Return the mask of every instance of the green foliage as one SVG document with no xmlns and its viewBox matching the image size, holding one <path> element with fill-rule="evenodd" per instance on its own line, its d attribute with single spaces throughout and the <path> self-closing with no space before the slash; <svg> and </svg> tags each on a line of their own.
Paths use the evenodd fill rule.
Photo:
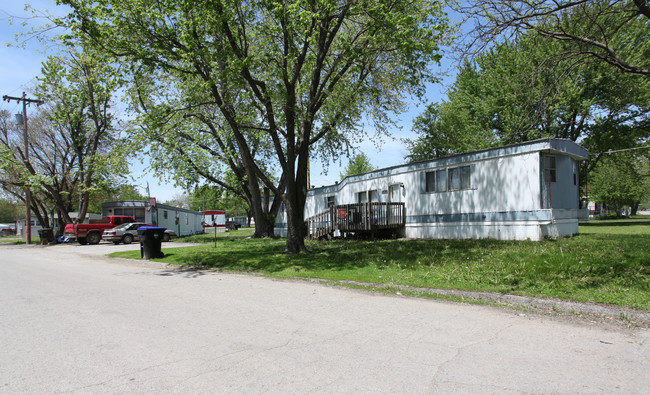
<svg viewBox="0 0 650 395">
<path fill-rule="evenodd" d="M 139 201 L 147 201 L 149 198 L 141 193 L 136 186 L 128 184 L 122 184 L 112 185 L 104 183 L 101 188 L 94 190 L 90 197 L 88 213 L 102 213 L 102 203 L 114 201 L 126 201 L 130 200 Z"/>
<path fill-rule="evenodd" d="M 341 180 L 349 176 L 366 173 L 375 170 L 375 167 L 371 163 L 368 157 L 365 153 L 361 152 L 353 156 L 348 163 L 348 164 L 340 175 Z"/>
<path fill-rule="evenodd" d="M 463 38 L 461 47 L 474 54 L 509 36 L 524 33 L 563 42 L 566 46 L 566 51 L 562 54 L 562 58 L 569 58 L 576 62 L 597 62 L 623 73 L 650 76 L 650 7 L 647 1 L 642 0 L 586 1 L 558 0 L 496 0 L 487 2 L 461 2 L 457 8 L 467 18 L 475 21 L 473 28 Z"/>
<path fill-rule="evenodd" d="M 221 163 L 227 163 L 233 172 L 241 164 L 251 203 L 260 201 L 260 182 L 286 203 L 289 226 L 288 250 L 295 252 L 302 247 L 303 208 L 307 186 L 306 164 L 309 157 L 329 157 L 344 150 L 354 138 L 364 138 L 357 125 L 365 114 L 382 133 L 392 123 L 388 114 L 402 111 L 405 94 L 421 97 L 425 91 L 425 83 L 437 79 L 431 66 L 440 60 L 439 45 L 445 42 L 449 28 L 440 3 L 421 0 L 402 2 L 380 0 L 371 2 L 318 0 L 270 1 L 265 2 L 185 0 L 154 2 L 146 0 L 61 0 L 73 9 L 63 24 L 104 52 L 117 56 L 127 64 L 136 84 L 145 77 L 148 92 L 162 89 L 168 97 L 157 101 L 141 100 L 138 105 L 157 104 L 159 125 L 172 118 L 179 106 L 166 100 L 175 97 L 196 113 L 183 116 L 195 118 L 205 126 L 187 125 L 193 143 L 176 154 L 205 163 L 209 158 L 198 150 L 215 147 L 204 142 L 204 136 L 229 136 L 211 156 Z M 212 178 L 198 166 L 173 160 L 170 167 L 197 174 L 217 184 L 220 177 Z M 264 164 L 275 163 L 280 167 L 279 184 L 266 177 Z M 255 204 L 256 222 L 262 210 Z M 211 128 L 209 133 L 199 132 L 202 127 Z M 258 149 L 267 153 L 260 158 Z"/>
<path fill-rule="evenodd" d="M 17 217 L 22 214 L 24 217 L 24 205 L 19 205 L 12 201 L 5 199 L 0 199 L 0 223 L 14 223 Z"/>
<path fill-rule="evenodd" d="M 412 129 L 419 137 L 415 140 L 406 140 L 410 152 L 407 156 L 408 161 L 417 161 L 443 157 L 455 154 L 489 147 L 495 143 L 496 138 L 492 135 L 485 119 L 481 120 L 479 113 L 460 101 L 448 101 L 440 104 L 434 103 L 428 106 L 424 112 L 415 119 Z"/>
<path fill-rule="evenodd" d="M 631 225 L 611 223 L 605 226 L 581 226 L 580 235 L 570 238 L 537 242 L 528 241 L 468 240 L 393 240 L 365 241 L 337 240 L 329 242 L 312 241 L 307 244 L 314 254 L 304 255 L 287 255 L 283 253 L 283 241 L 272 239 L 249 239 L 244 230 L 219 234 L 216 249 L 211 245 L 163 250 L 166 255 L 163 262 L 229 271 L 262 273 L 281 278 L 303 277 L 431 288 L 497 292 L 531 296 L 559 298 L 587 302 L 614 304 L 646 310 L 650 309 L 650 259 L 650 225 L 646 223 Z M 198 235 L 186 241 L 212 243 L 212 235 Z M 113 254 L 139 259 L 139 251 Z"/>
<path fill-rule="evenodd" d="M 32 209 L 43 223 L 52 211 L 59 212 L 65 222 L 71 222 L 68 212 L 77 211 L 81 220 L 85 216 L 93 195 L 97 195 L 128 169 L 116 137 L 111 99 L 118 85 L 117 72 L 107 59 L 92 51 L 85 51 L 78 47 L 61 56 L 51 56 L 43 63 L 42 74 L 34 94 L 45 103 L 29 113 L 29 162 L 25 160 L 26 156 L 23 150 L 22 131 L 7 127 L 6 114 L 2 115 L 3 136 L 0 140 L 0 178 L 4 189 L 16 196 L 22 195 L 16 191 L 28 184 L 32 190 Z"/>
<path fill-rule="evenodd" d="M 246 201 L 239 196 L 223 188 L 207 185 L 203 185 L 196 188 L 189 198 L 191 210 L 201 211 L 215 209 L 221 209 L 225 210 L 228 217 L 237 216 L 248 216 L 250 210 Z"/>
<path fill-rule="evenodd" d="M 570 44 L 547 38 L 529 32 L 501 43 L 477 56 L 474 63 L 467 62 L 462 66 L 445 102 L 430 105 L 424 113 L 416 119 L 413 129 L 418 135 L 417 139 L 410 142 L 411 153 L 408 157 L 412 160 L 428 159 L 464 151 L 549 137 L 564 138 L 580 142 L 594 158 L 590 165 L 595 165 L 601 153 L 610 149 L 629 148 L 642 144 L 650 138 L 650 79 L 632 74 L 622 74 L 603 63 L 579 61 L 568 55 Z"/>
<path fill-rule="evenodd" d="M 650 176 L 647 158 L 623 153 L 604 156 L 592 172 L 589 183 L 591 199 L 597 202 L 603 203 L 619 215 L 624 209 L 632 207 L 650 196 Z"/>
<path fill-rule="evenodd" d="M 189 197 L 190 209 L 197 211 L 203 211 L 211 209 L 218 209 L 222 206 L 220 202 L 223 192 L 221 188 L 203 185 L 198 187 L 191 193 Z"/>
</svg>

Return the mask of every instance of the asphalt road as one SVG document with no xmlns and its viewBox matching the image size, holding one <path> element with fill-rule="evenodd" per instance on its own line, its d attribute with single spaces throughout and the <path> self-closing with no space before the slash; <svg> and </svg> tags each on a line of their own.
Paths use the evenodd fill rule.
<svg viewBox="0 0 650 395">
<path fill-rule="evenodd" d="M 649 330 L 604 327 L 522 314 L 495 308 L 371 294 L 298 281 L 275 281 L 263 277 L 180 270 L 152 264 L 102 257 L 108 251 L 140 246 L 0 246 L 0 393 L 399 393 L 626 393 L 650 392 L 650 349 Z"/>
</svg>

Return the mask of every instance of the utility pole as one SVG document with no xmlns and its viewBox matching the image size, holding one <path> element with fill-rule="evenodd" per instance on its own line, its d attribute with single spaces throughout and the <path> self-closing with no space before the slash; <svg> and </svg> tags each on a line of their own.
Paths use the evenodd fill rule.
<svg viewBox="0 0 650 395">
<path fill-rule="evenodd" d="M 29 144 L 28 135 L 27 112 L 27 105 L 34 103 L 38 105 L 36 106 L 43 104 L 43 101 L 35 99 L 27 99 L 24 91 L 22 97 L 12 97 L 5 94 L 2 99 L 10 103 L 12 99 L 20 103 L 22 100 L 23 106 L 23 113 L 22 117 L 24 129 L 24 158 L 25 168 L 29 169 Z M 31 190 L 28 182 L 25 183 L 25 220 L 26 244 L 31 244 Z"/>
</svg>

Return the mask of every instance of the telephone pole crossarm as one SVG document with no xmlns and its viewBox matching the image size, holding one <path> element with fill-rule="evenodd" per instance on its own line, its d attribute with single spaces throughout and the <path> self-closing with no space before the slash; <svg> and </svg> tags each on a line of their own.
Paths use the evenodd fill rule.
<svg viewBox="0 0 650 395">
<path fill-rule="evenodd" d="M 38 105 L 44 104 L 44 101 L 36 99 L 27 99 L 24 92 L 22 97 L 14 97 L 6 95 L 3 96 L 3 100 L 9 102 L 12 100 L 18 101 L 16 102 L 19 103 L 22 101 L 26 104 L 30 104 L 34 103 Z"/>
</svg>

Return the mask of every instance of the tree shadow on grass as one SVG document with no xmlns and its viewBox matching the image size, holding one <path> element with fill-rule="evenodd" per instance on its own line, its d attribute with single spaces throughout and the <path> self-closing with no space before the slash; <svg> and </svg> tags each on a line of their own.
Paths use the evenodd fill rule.
<svg viewBox="0 0 650 395">
<path fill-rule="evenodd" d="M 283 245 L 276 243 L 250 243 L 237 249 L 211 250 L 207 249 L 189 252 L 182 257 L 183 263 L 192 267 L 239 271 L 253 271 L 273 273 L 281 272 L 290 268 L 297 271 L 332 271 L 355 270 L 373 265 L 382 268 L 399 264 L 401 268 L 413 268 L 426 260 L 429 265 L 436 260 L 444 261 L 453 260 L 461 261 L 479 259 L 485 252 L 493 248 L 503 248 L 504 241 L 486 239 L 482 240 L 390 240 L 372 241 L 340 240 L 325 242 L 310 242 L 307 247 L 314 253 L 308 254 L 285 254 Z"/>
<path fill-rule="evenodd" d="M 197 268 L 210 268 L 237 271 L 250 271 L 274 273 L 281 272 L 290 268 L 309 271 L 330 270 L 341 270 L 357 268 L 367 265 L 363 260 L 359 260 L 339 248 L 331 247 L 324 251 L 317 251 L 311 254 L 284 254 L 284 247 L 272 246 L 259 247 L 252 249 L 229 250 L 219 251 L 218 249 L 210 250 L 195 251 L 183 256 L 183 260 L 186 265 Z"/>
</svg>

